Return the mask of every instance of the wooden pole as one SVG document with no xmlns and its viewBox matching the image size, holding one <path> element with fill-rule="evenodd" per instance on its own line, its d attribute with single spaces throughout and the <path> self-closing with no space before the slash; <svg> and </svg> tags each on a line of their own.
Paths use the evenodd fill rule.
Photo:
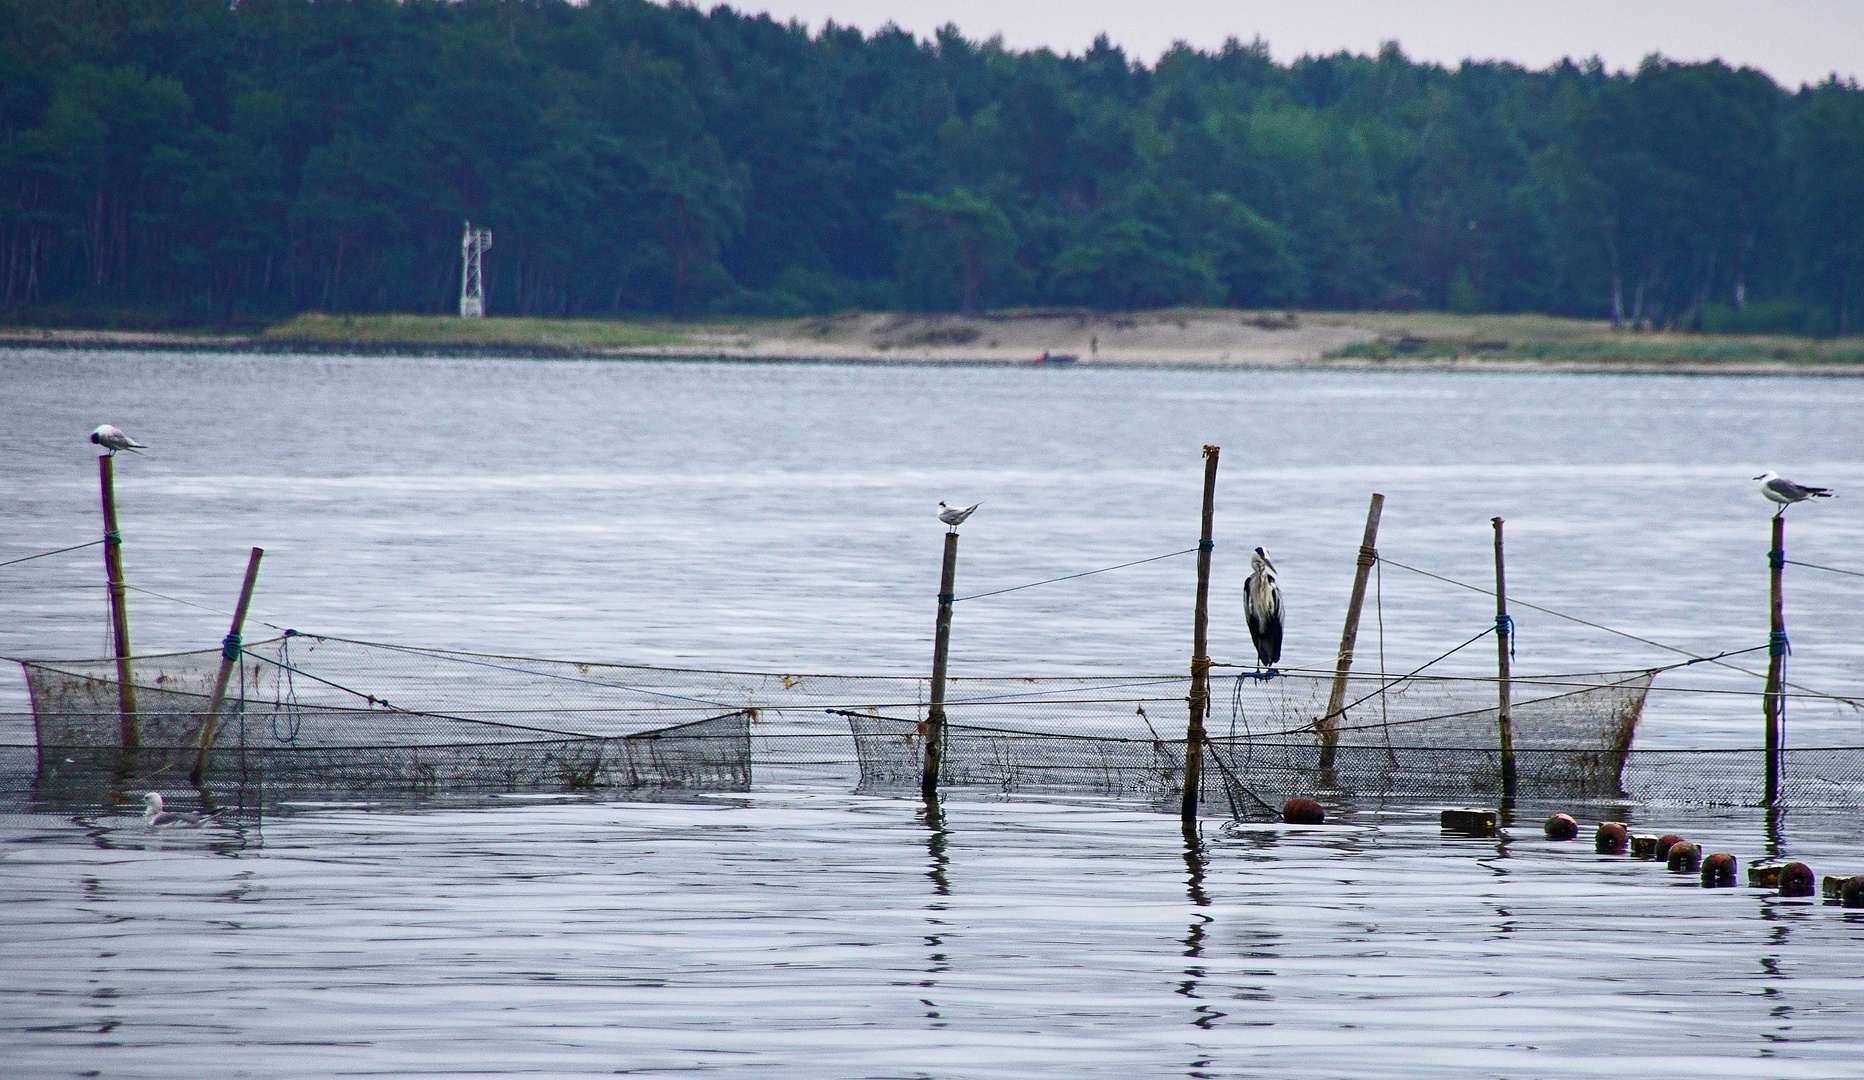
<svg viewBox="0 0 1864 1080">
<path fill-rule="evenodd" d="M 190 782 L 199 787 L 215 736 L 217 724 L 233 669 L 240 661 L 243 628 L 264 550 L 253 546 L 228 635 L 223 642 L 222 659 L 201 729 L 196 760 L 190 774 Z"/>
<path fill-rule="evenodd" d="M 1511 690 L 1511 664 L 1512 623 L 1507 607 L 1505 579 L 1503 517 L 1492 517 L 1494 533 L 1494 557 L 1496 593 L 1496 634 L 1498 654 L 1498 721 L 1504 806 L 1510 806 L 1515 798 L 1517 787 L 1517 770 L 1512 737 Z"/>
<path fill-rule="evenodd" d="M 1205 737 L 1204 718 L 1209 706 L 1208 674 L 1211 663 L 1207 651 L 1209 573 L 1213 549 L 1214 495 L 1220 450 L 1216 445 L 1204 445 L 1203 450 L 1205 465 L 1200 540 L 1198 548 L 1193 651 L 1191 662 L 1191 686 L 1188 699 L 1189 713 L 1185 751 L 1183 796 L 1181 810 L 1182 824 L 1189 833 L 1194 833 L 1200 801 L 1202 754 Z"/>
<path fill-rule="evenodd" d="M 1763 702 L 1766 750 L 1766 773 L 1763 806 L 1778 806 L 1780 792 L 1784 662 L 1787 645 L 1784 620 L 1783 594 L 1784 544 L 1784 512 L 1772 518 L 1772 544 L 1769 552 L 1770 574 L 1770 623 L 1769 660 Z"/>
<path fill-rule="evenodd" d="M 953 529 L 945 533 L 945 540 L 935 636 L 935 646 L 929 703 L 924 740 L 924 760 L 922 776 L 922 794 L 929 800 L 936 800 L 944 746 L 946 721 L 944 702 L 950 638 L 958 539 L 958 533 Z"/>
<path fill-rule="evenodd" d="M 114 487 L 113 456 L 107 453 L 98 458 L 104 522 L 104 551 L 119 690 L 121 747 L 131 752 L 139 748 L 139 731 L 131 655 L 131 648 L 121 556 L 121 536 L 118 524 Z"/>
<path fill-rule="evenodd" d="M 1337 724 L 1345 703 L 1347 680 L 1352 664 L 1358 627 L 1370 573 L 1378 558 L 1376 545 L 1384 498 L 1379 492 L 1371 495 L 1361 546 L 1358 553 L 1354 583 L 1351 594 L 1336 664 L 1336 672 L 1326 712 L 1316 725 L 1321 744 L 1319 767 L 1325 769 L 1333 768 L 1338 742 Z"/>
</svg>

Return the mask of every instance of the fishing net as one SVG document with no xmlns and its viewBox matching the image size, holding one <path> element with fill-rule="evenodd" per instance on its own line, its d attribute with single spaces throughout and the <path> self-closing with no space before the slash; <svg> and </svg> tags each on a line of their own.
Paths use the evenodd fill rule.
<svg viewBox="0 0 1864 1080">
<path fill-rule="evenodd" d="M 82 798 L 97 787 L 152 787 L 186 784 L 199 763 L 203 786 L 256 785 L 283 790 L 336 790 L 420 793 L 624 788 L 744 791 L 751 787 L 750 709 L 662 695 L 642 695 L 592 679 L 586 665 L 533 662 L 529 670 L 493 657 L 419 663 L 414 653 L 293 634 L 240 649 L 221 709 L 209 713 L 223 655 L 218 651 L 136 657 L 132 662 L 134 750 L 126 750 L 125 710 L 115 661 L 24 661 L 39 749 L 38 790 L 46 796 Z M 352 685 L 371 676 L 372 691 Z"/>
<path fill-rule="evenodd" d="M 426 793 L 486 791 L 743 792 L 754 784 L 834 783 L 881 795 L 918 791 L 923 765 L 929 683 L 925 678 L 720 671 L 561 661 L 408 647 L 309 635 L 290 635 L 244 646 L 231 669 L 226 698 L 201 755 L 213 687 L 223 661 L 220 650 L 133 658 L 135 750 L 124 750 L 124 717 L 115 660 L 24 661 L 37 737 L 37 793 L 80 801 L 101 790 L 184 789 L 198 760 L 204 787 Z M 1492 679 L 1354 674 L 1348 680 L 1328 762 L 1315 723 L 1328 712 L 1332 673 L 1291 671 L 1267 679 L 1252 673 L 1213 677 L 1200 799 L 1208 809 L 1242 818 L 1272 816 L 1288 797 L 1491 801 L 1500 791 L 1496 682 Z M 980 795 L 1073 794 L 1175 806 L 1182 797 L 1188 675 L 1131 677 L 961 677 L 948 680 L 941 787 Z M 1655 671 L 1516 678 L 1510 690 L 1520 796 L 1739 804 L 1758 801 L 1765 766 L 1760 754 L 1635 750 L 1636 729 Z M 1782 791 L 1805 804 L 1858 805 L 1864 801 L 1864 750 L 1837 748 L 1789 753 Z"/>
</svg>

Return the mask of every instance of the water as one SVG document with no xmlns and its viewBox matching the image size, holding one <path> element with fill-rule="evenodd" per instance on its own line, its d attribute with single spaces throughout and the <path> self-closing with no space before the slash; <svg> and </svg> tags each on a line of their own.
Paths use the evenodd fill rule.
<svg viewBox="0 0 1864 1080">
<path fill-rule="evenodd" d="M 939 829 L 918 806 L 780 778 L 745 796 L 664 805 L 567 799 L 283 808 L 262 821 L 152 838 L 125 813 L 0 817 L 0 1022 L 13 1075 L 190 1076 L 497 1073 L 764 1076 L 1835 1076 L 1854 1070 L 1859 914 L 1742 889 L 1706 891 L 1650 865 L 1541 841 L 1447 842 L 1426 807 L 1360 808 L 1342 826 L 1217 834 L 1188 854 L 1174 821 L 1124 806 L 956 799 Z M 1017 584 L 1191 546 L 1205 442 L 1222 444 L 1212 653 L 1247 656 L 1238 598 L 1249 546 L 1274 555 L 1290 605 L 1289 660 L 1323 663 L 1337 635 L 1368 492 L 1389 496 L 1379 547 L 1388 557 L 1481 585 L 1490 578 L 1490 515 L 1507 517 L 1512 594 L 1704 654 L 1764 643 L 1767 508 L 1747 479 L 1768 466 L 1843 494 L 1789 514 L 1789 558 L 1855 569 L 1864 543 L 1864 383 L 1836 379 L 964 369 L 199 356 L 14 351 L 0 354 L 0 559 L 93 539 L 98 528 L 89 429 L 107 419 L 153 446 L 117 462 L 130 583 L 209 608 L 229 608 L 249 545 L 268 549 L 254 618 L 309 631 L 429 645 L 652 664 L 898 673 L 926 666 L 940 539 L 935 502 L 986 500 L 963 534 L 960 592 Z M 1182 671 L 1187 650 L 1192 563 L 1184 558 L 959 606 L 953 670 L 973 674 Z M 99 655 L 107 641 L 98 552 L 90 549 L 0 570 L 0 655 Z M 1402 671 L 1481 630 L 1489 599 L 1385 568 L 1360 651 Z M 1864 684 L 1859 579 L 1788 568 L 1794 681 L 1854 693 Z M 1773 842 L 1754 811 L 1645 810 L 1639 827 L 1683 831 L 1749 861 L 1777 842 L 1822 873 L 1864 871 L 1855 817 L 1792 813 Z M 1753 697 L 1653 692 L 1640 746 L 1752 746 L 1759 738 Z M 1665 653 L 1519 609 L 1520 666 L 1554 671 L 1664 663 Z M 224 615 L 132 592 L 138 650 L 203 648 L 225 633 Z M 1798 699 L 1788 731 L 1794 744 L 1859 744 L 1864 713 Z M 1661 677 L 1659 686 L 1752 691 L 1753 680 L 1704 665 Z M 0 711 L 24 707 L 18 675 L 0 680 Z M 1481 673 L 1493 651 L 1472 648 L 1445 664 Z"/>
</svg>

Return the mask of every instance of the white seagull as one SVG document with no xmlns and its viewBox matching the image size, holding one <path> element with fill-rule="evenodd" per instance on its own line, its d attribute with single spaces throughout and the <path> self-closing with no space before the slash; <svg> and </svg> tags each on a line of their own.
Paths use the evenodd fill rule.
<svg viewBox="0 0 1864 1080">
<path fill-rule="evenodd" d="M 1245 613 L 1248 626 L 1261 666 L 1273 669 L 1280 661 L 1283 632 L 1283 605 L 1273 566 L 1263 548 L 1257 546 L 1252 556 L 1252 572 L 1245 582 Z"/>
<path fill-rule="evenodd" d="M 135 453 L 148 447 L 144 444 L 138 443 L 121 430 L 110 424 L 103 424 L 93 431 L 90 436 L 90 441 L 108 449 L 112 457 L 118 451 L 127 450 Z"/>
<path fill-rule="evenodd" d="M 209 818 L 205 815 L 181 812 L 168 812 L 163 809 L 163 796 L 157 792 L 149 792 L 143 797 L 145 806 L 143 819 L 147 827 L 158 830 L 173 828 L 200 828 Z"/>
<path fill-rule="evenodd" d="M 955 531 L 957 526 L 961 524 L 981 505 L 981 501 L 968 507 L 958 508 L 951 507 L 942 500 L 939 504 L 940 510 L 938 516 L 939 520 L 951 527 L 951 531 Z"/>
<path fill-rule="evenodd" d="M 1789 505 L 1815 498 L 1833 497 L 1833 493 L 1829 488 L 1807 486 L 1796 483 L 1769 470 L 1752 479 L 1759 481 L 1761 493 L 1769 500 L 1780 505 L 1779 515 Z"/>
</svg>

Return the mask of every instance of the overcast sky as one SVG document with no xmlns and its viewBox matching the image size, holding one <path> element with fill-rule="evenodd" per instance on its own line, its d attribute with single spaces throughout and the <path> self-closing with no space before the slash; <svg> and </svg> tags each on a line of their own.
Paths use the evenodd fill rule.
<svg viewBox="0 0 1864 1080">
<path fill-rule="evenodd" d="M 1373 53 L 1384 40 L 1397 40 L 1410 57 L 1453 66 L 1465 58 L 1508 59 L 1538 69 L 1565 57 L 1599 57 L 1612 69 L 1632 68 L 1653 51 L 1680 60 L 1722 59 L 1732 65 L 1758 67 L 1789 87 L 1820 81 L 1833 72 L 1850 79 L 1864 73 L 1864 0 L 1328 0 L 844 0 L 735 0 L 731 6 L 750 12 L 766 11 L 779 20 L 799 19 L 816 30 L 828 19 L 871 32 L 890 21 L 924 38 L 945 23 L 955 23 L 972 40 L 1001 34 L 1007 46 L 1018 50 L 1044 47 L 1077 54 L 1103 31 L 1133 57 L 1150 64 L 1177 39 L 1208 50 L 1230 37 L 1267 40 L 1274 58 L 1282 63 L 1306 54 Z"/>
</svg>

